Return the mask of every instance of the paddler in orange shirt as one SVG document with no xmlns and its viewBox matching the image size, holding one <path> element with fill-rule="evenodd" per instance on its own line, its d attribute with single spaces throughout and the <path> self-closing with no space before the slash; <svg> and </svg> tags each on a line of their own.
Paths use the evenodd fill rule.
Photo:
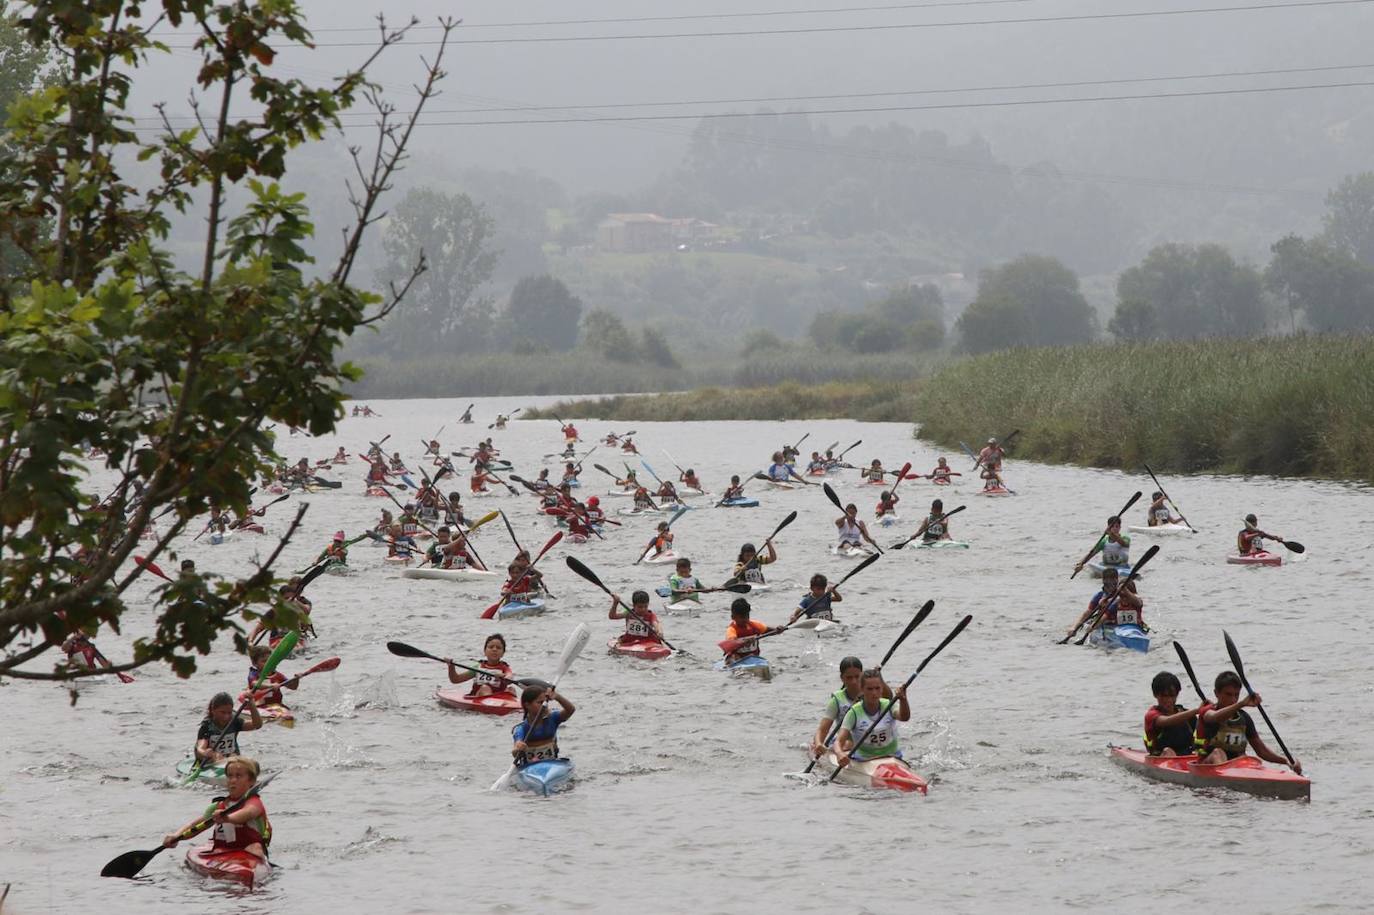
<svg viewBox="0 0 1374 915">
<path fill-rule="evenodd" d="M 725 665 L 731 665 L 746 657 L 759 655 L 758 637 L 768 634 L 783 631 L 783 627 L 770 627 L 763 623 L 751 619 L 751 606 L 747 600 L 741 597 L 734 600 L 731 605 L 731 621 L 725 635 L 726 640 L 749 638 L 748 642 L 725 656 Z"/>
</svg>

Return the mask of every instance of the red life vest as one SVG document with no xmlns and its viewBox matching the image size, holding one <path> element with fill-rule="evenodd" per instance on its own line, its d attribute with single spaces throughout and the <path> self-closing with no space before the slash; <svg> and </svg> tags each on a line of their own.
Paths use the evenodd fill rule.
<svg viewBox="0 0 1374 915">
<path fill-rule="evenodd" d="M 265 850 L 271 843 L 271 828 L 267 813 L 259 797 L 253 797 L 245 804 L 246 809 L 256 807 L 259 815 L 245 824 L 220 823 L 215 826 L 212 835 L 214 851 L 245 850 L 255 844 L 261 844 Z M 226 798 L 216 803 L 211 812 L 220 812 L 234 802 Z"/>
</svg>

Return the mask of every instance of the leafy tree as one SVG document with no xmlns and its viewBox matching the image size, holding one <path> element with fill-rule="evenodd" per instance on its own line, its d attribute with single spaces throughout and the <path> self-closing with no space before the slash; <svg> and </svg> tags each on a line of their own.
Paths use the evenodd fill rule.
<svg viewBox="0 0 1374 915">
<path fill-rule="evenodd" d="M 773 352 L 786 349 L 787 345 L 776 333 L 765 329 L 755 329 L 745 335 L 741 353 L 746 358 L 760 353 Z"/>
<path fill-rule="evenodd" d="M 1335 248 L 1352 256 L 1364 264 L 1374 268 L 1374 171 L 1345 177 L 1328 195 L 1326 201 L 1328 210 L 1323 219 L 1325 240 Z"/>
<path fill-rule="evenodd" d="M 916 321 L 908 326 L 905 336 L 905 343 L 908 348 L 919 352 L 935 350 L 943 345 L 946 334 L 946 330 L 943 320 L 937 321 L 933 319 L 925 318 Z"/>
<path fill-rule="evenodd" d="M 511 293 L 506 313 L 509 334 L 513 341 L 528 340 L 557 351 L 571 350 L 576 344 L 583 305 L 581 300 L 572 294 L 564 283 L 549 274 L 519 279 Z"/>
<path fill-rule="evenodd" d="M 46 68 L 49 58 L 44 48 L 27 41 L 25 35 L 11 18 L 0 14 L 0 126 L 4 123 L 10 104 L 15 100 L 26 96 L 40 85 L 50 73 Z M 10 284 L 26 263 L 24 252 L 15 245 L 13 240 L 22 230 L 11 231 L 9 222 L 0 225 L 0 308 L 6 303 L 11 292 Z M 0 176 L 9 170 L 4 161 L 5 134 L 0 131 Z M 39 217 L 35 216 L 25 220 L 26 224 L 35 220 L 41 228 L 33 230 L 33 236 L 47 233 L 47 224 Z"/>
<path fill-rule="evenodd" d="M 583 345 L 607 359 L 623 361 L 635 356 L 635 343 L 621 318 L 608 310 L 599 308 L 589 311 L 582 319 L 582 337 Z"/>
<path fill-rule="evenodd" d="M 664 368 L 674 369 L 680 367 L 678 362 L 671 350 L 667 340 L 661 332 L 653 328 L 646 327 L 641 329 L 641 338 L 639 348 L 641 359 L 646 363 Z"/>
<path fill-rule="evenodd" d="M 1339 249 L 1320 239 L 1308 240 L 1289 235 L 1272 246 L 1273 255 L 1265 273 L 1265 284 L 1286 302 L 1291 312 L 1302 311 L 1307 325 L 1320 332 L 1374 331 L 1374 269 L 1362 263 L 1347 251 Z"/>
<path fill-rule="evenodd" d="M 1088 342 L 1096 334 L 1096 317 L 1081 292 L 1077 275 L 1055 258 L 1028 255 L 983 273 L 977 296 L 956 323 L 965 350 L 975 353 L 1021 345 L 1042 346 Z"/>
<path fill-rule="evenodd" d="M 387 262 L 378 279 L 387 287 L 404 281 L 417 258 L 424 257 L 430 269 L 413 284 L 407 309 L 391 317 L 383 327 L 381 351 L 394 355 L 417 356 L 441 352 L 466 353 L 483 351 L 490 346 L 491 302 L 475 294 L 491 278 L 499 253 L 490 249 L 495 223 L 486 210 L 464 194 L 448 194 L 426 188 L 411 189 L 394 211 L 382 239 Z"/>
<path fill-rule="evenodd" d="M 1261 275 L 1253 267 L 1236 263 L 1228 251 L 1220 245 L 1163 244 L 1150 251 L 1142 263 L 1123 272 L 1118 281 L 1118 309 L 1108 329 L 1122 339 L 1147 339 L 1158 336 L 1170 339 L 1188 339 L 1204 337 L 1244 337 L 1263 331 L 1266 317 Z"/>
<path fill-rule="evenodd" d="M 327 434 L 343 413 L 340 386 L 358 373 L 336 357 L 346 336 L 395 305 L 349 284 L 361 241 L 405 153 L 407 137 L 438 79 L 449 23 L 409 120 L 397 122 L 357 69 L 320 89 L 272 70 L 278 49 L 308 46 L 309 35 L 294 3 L 161 1 L 157 15 L 132 15 L 125 0 L 32 0 L 20 6 L 20 25 L 32 46 L 59 50 L 64 60 L 63 79 L 12 104 L 5 167 L 0 173 L 0 222 L 32 260 L 20 277 L 24 289 L 0 308 L 0 676 L 56 680 L 81 675 L 56 663 L 48 671 L 29 667 L 77 631 L 125 622 L 125 591 L 147 572 L 127 562 L 155 515 L 166 525 L 143 550 L 155 562 L 176 535 L 212 504 L 245 511 L 253 478 L 277 457 L 267 421 Z M 322 136 L 361 95 L 378 102 L 381 137 L 352 190 L 353 217 L 338 261 L 311 279 L 301 243 L 313 232 L 302 198 L 279 191 L 288 151 Z M 153 596 L 154 620 L 123 670 L 162 659 L 185 677 L 222 632 L 233 631 L 239 651 L 247 649 L 238 618 L 274 595 L 272 566 L 291 531 L 255 572 L 234 582 L 211 575 L 185 575 Z M 197 89 L 216 101 L 199 128 L 139 134 L 129 129 L 129 103 L 144 61 L 161 50 L 147 31 L 166 22 L 196 35 Z M 169 213 L 193 206 L 205 214 L 196 267 L 179 269 L 167 249 Z M 138 185 L 124 169 L 137 158 L 156 158 L 159 168 Z M 378 54 L 404 33 L 384 28 Z M 37 214 L 52 214 L 51 232 L 34 223 Z M 249 201 L 241 208 L 230 207 L 234 187 Z M 230 117 L 251 98 L 254 115 Z M 284 605 L 276 606 L 281 624 L 294 621 Z"/>
<path fill-rule="evenodd" d="M 939 288 L 933 284 L 917 284 L 895 289 L 873 307 L 875 312 L 897 323 L 911 323 L 924 320 L 936 321 L 943 330 L 944 320 L 944 310 L 942 297 Z"/>
</svg>

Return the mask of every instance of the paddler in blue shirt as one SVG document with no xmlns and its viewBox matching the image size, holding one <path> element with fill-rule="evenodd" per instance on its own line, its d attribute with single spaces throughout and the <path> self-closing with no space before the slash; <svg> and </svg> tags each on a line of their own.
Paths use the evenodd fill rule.
<svg viewBox="0 0 1374 915">
<path fill-rule="evenodd" d="M 782 452 L 775 452 L 772 456 L 772 462 L 766 473 L 769 479 L 775 482 L 786 482 L 790 479 L 795 479 L 804 483 L 801 477 L 797 475 L 792 466 L 786 463 Z"/>
<path fill-rule="evenodd" d="M 816 618 L 833 621 L 833 603 L 841 602 L 843 598 L 835 588 L 827 588 L 828 580 L 825 575 L 817 573 L 810 579 L 809 590 L 800 600 L 798 606 L 789 619 L 789 626 L 804 615 L 808 618 Z"/>
<path fill-rule="evenodd" d="M 524 710 L 524 719 L 512 729 L 514 741 L 512 752 L 517 767 L 523 768 L 535 762 L 560 758 L 556 734 L 561 724 L 570 719 L 575 712 L 574 704 L 551 687 L 528 686 L 521 695 L 521 703 Z M 560 708 L 549 708 L 549 702 L 556 702 Z"/>
</svg>

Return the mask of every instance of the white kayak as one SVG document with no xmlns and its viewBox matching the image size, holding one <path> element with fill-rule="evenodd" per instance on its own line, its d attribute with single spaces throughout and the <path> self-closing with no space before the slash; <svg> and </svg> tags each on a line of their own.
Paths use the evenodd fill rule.
<svg viewBox="0 0 1374 915">
<path fill-rule="evenodd" d="M 1173 535 L 1197 532 L 1184 523 L 1172 523 L 1152 526 L 1131 526 L 1127 529 L 1133 533 L 1156 535 Z"/>
<path fill-rule="evenodd" d="M 632 508 L 622 508 L 617 510 L 617 514 L 628 517 L 643 515 L 651 515 L 662 514 L 666 511 L 663 508 L 655 509 L 647 507 L 636 507 Z"/>
<path fill-rule="evenodd" d="M 666 612 L 674 614 L 684 614 L 695 615 L 703 609 L 701 602 L 697 600 L 687 599 L 683 599 L 675 602 L 664 602 L 664 608 Z"/>
<path fill-rule="evenodd" d="M 839 783 L 861 787 L 888 789 L 909 793 L 914 792 L 926 795 L 928 787 L 926 780 L 919 775 L 900 757 L 884 756 L 868 760 L 852 759 L 834 779 Z M 836 768 L 837 754 L 831 748 L 826 753 L 825 759 L 831 769 Z"/>
<path fill-rule="evenodd" d="M 602 498 L 628 498 L 634 495 L 633 489 L 628 491 L 611 491 L 606 493 Z"/>
<path fill-rule="evenodd" d="M 645 564 L 668 564 L 676 562 L 678 555 L 674 550 L 668 549 L 656 555 L 649 555 L 647 551 L 641 561 Z"/>
<path fill-rule="evenodd" d="M 877 519 L 877 523 L 883 527 L 890 527 L 900 522 L 900 518 L 894 513 L 887 513 Z"/>
<path fill-rule="evenodd" d="M 783 490 L 795 490 L 800 484 L 788 481 L 770 480 L 772 479 L 766 481 L 767 484 L 773 488 Z"/>
<path fill-rule="evenodd" d="M 492 579 L 498 577 L 498 573 L 491 571 L 468 568 L 451 568 L 447 569 L 428 566 L 420 568 L 407 568 L 402 570 L 400 574 L 402 578 L 451 581 L 472 581 Z"/>
<path fill-rule="evenodd" d="M 711 493 L 701 490 L 684 487 L 677 490 L 678 496 L 683 499 L 692 498 L 699 498 L 714 495 Z"/>
<path fill-rule="evenodd" d="M 847 558 L 862 558 L 874 555 L 874 551 L 869 547 L 863 545 L 845 544 L 844 545 L 836 544 L 831 546 L 830 551 L 832 555 Z"/>
</svg>

